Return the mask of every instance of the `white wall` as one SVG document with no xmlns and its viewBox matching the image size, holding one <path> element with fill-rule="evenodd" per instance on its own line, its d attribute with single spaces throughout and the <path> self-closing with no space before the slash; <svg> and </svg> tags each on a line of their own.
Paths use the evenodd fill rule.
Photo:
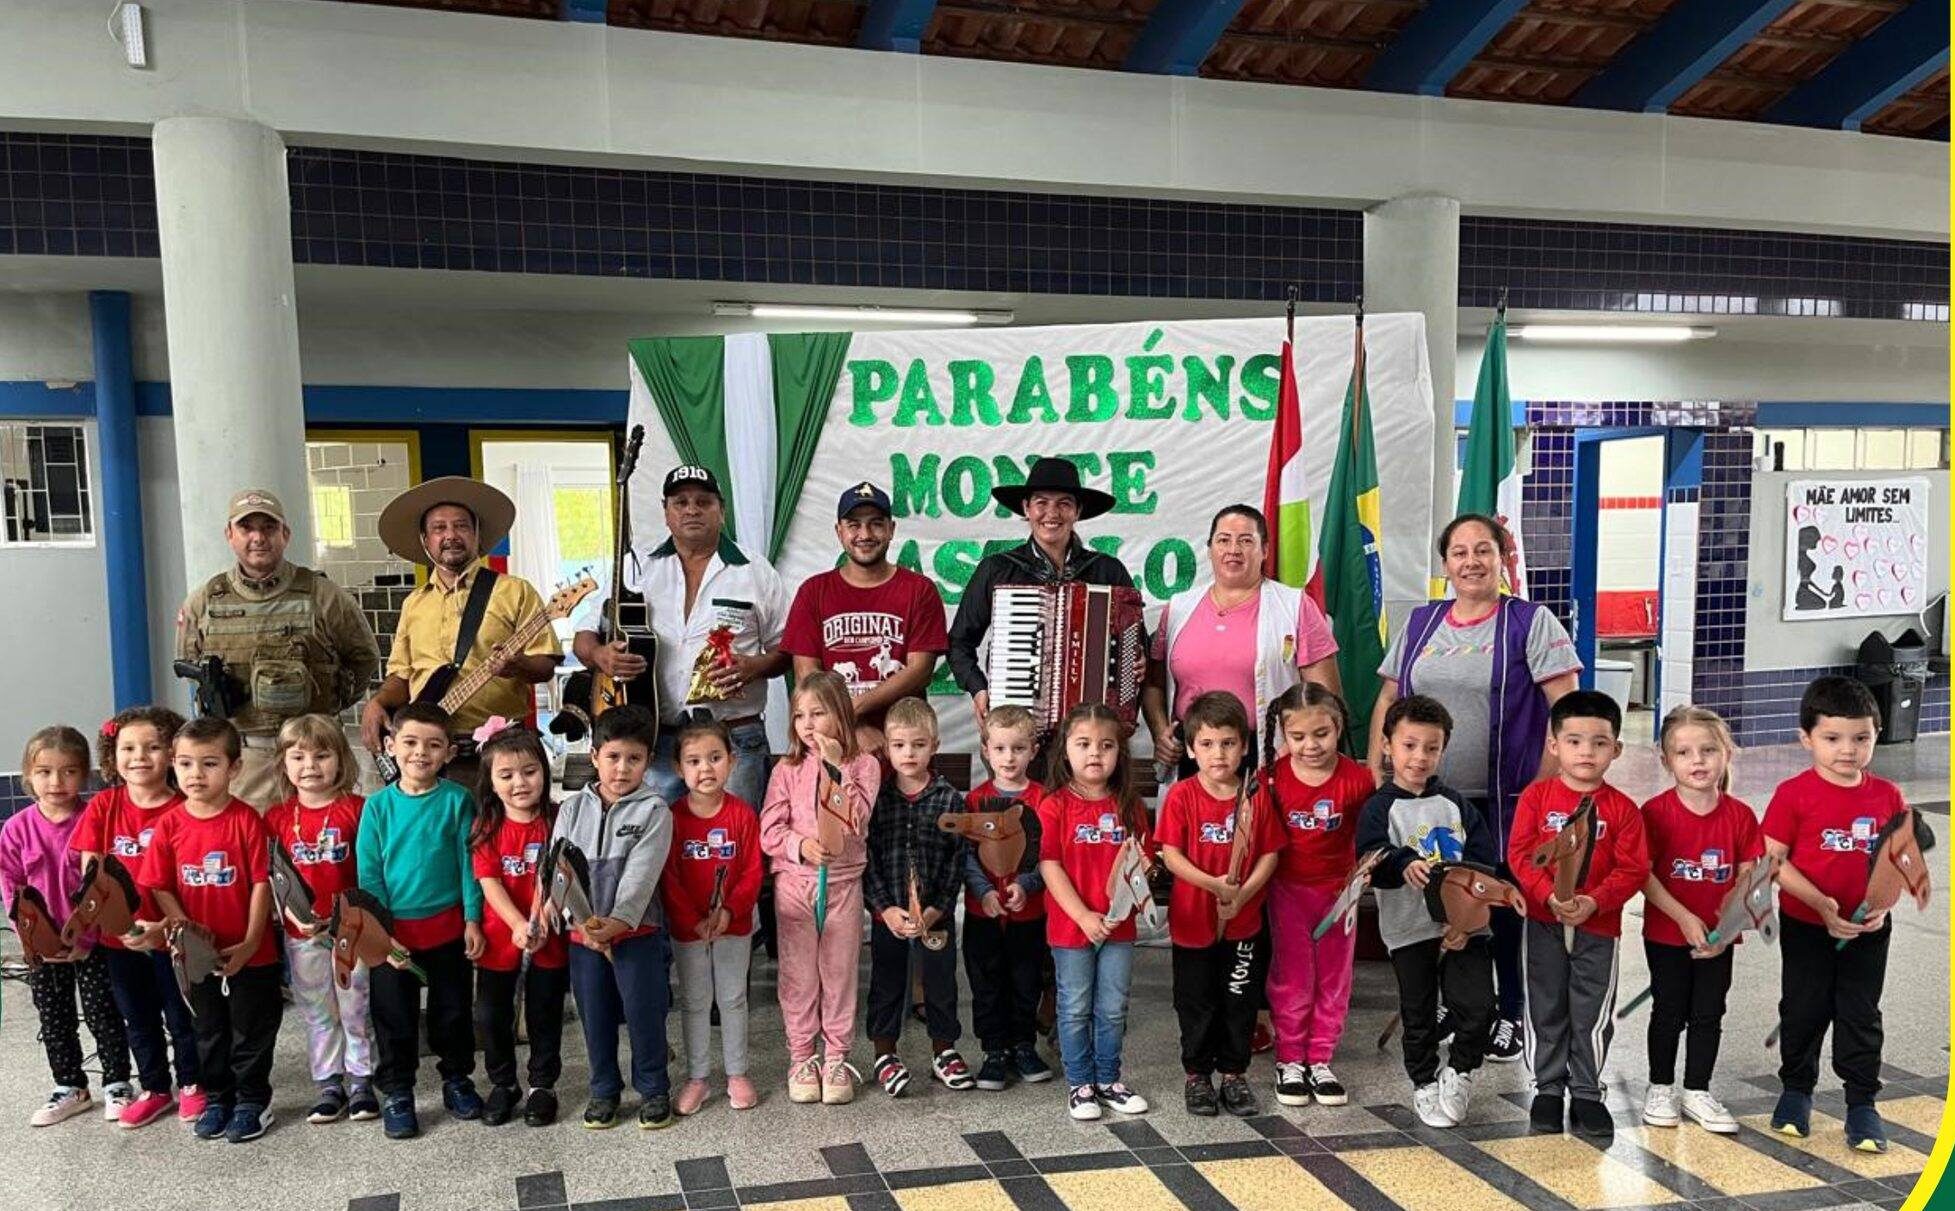
<svg viewBox="0 0 1955 1211">
<path fill-rule="evenodd" d="M 1782 621 L 1785 536 L 1785 495 L 1787 482 L 1823 474 L 1858 479 L 1925 478 L 1930 486 L 1930 531 L 1927 595 L 1929 603 L 1948 592 L 1950 539 L 1949 472 L 1919 470 L 1894 472 L 1758 472 L 1754 474 L 1750 524 L 1750 549 L 1745 661 L 1748 669 L 1786 669 L 1850 663 L 1861 640 L 1876 628 L 1891 639 L 1912 626 L 1934 640 L 1928 625 L 1939 626 L 1940 609 L 1931 612 L 1927 625 L 1912 615 L 1790 622 Z"/>
</svg>

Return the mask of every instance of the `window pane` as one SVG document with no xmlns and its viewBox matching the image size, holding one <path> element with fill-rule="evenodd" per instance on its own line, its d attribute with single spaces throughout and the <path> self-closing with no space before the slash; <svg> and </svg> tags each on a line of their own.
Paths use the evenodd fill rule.
<svg viewBox="0 0 1955 1211">
<path fill-rule="evenodd" d="M 1849 428 L 1818 428 L 1807 430 L 1807 469 L 1820 470 L 1854 470 L 1857 456 L 1857 431 Z"/>
<path fill-rule="evenodd" d="M 310 487 L 318 546 L 322 548 L 346 548 L 354 545 L 351 488 L 345 485 L 315 484 Z"/>
<path fill-rule="evenodd" d="M 1905 431 L 1897 429 L 1865 429 L 1859 431 L 1860 451 L 1858 465 L 1860 469 L 1879 470 L 1903 470 L 1907 464 L 1907 445 Z"/>
<path fill-rule="evenodd" d="M 1943 450 L 1945 441 L 1945 431 L 1930 429 L 1914 429 L 1908 431 L 1908 456 L 1907 467 L 1915 469 L 1934 469 L 1944 466 Z"/>
<path fill-rule="evenodd" d="M 9 423 L 0 425 L 0 481 L 4 481 L 5 522 L 0 541 L 15 544 L 55 542 L 86 542 L 92 538 L 92 505 L 86 461 L 85 429 L 80 426 Z"/>
<path fill-rule="evenodd" d="M 1777 446 L 1783 445 L 1783 459 L 1782 468 L 1786 470 L 1800 470 L 1806 468 L 1806 431 L 1802 429 L 1785 429 L 1781 430 L 1759 430 L 1758 454 L 1769 459 Z"/>
</svg>

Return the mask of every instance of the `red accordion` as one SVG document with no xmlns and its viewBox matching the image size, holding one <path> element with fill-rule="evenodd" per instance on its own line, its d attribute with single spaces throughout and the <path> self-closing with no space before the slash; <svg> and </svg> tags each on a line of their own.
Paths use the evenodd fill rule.
<svg viewBox="0 0 1955 1211">
<path fill-rule="evenodd" d="M 1105 703 L 1128 725 L 1137 720 L 1146 659 L 1142 594 L 1135 588 L 1068 582 L 1059 584 L 1002 586 L 994 590 L 988 668 L 990 707 L 1017 705 L 1031 710 L 1043 735 L 1055 728 L 1072 708 L 1084 702 Z"/>
</svg>

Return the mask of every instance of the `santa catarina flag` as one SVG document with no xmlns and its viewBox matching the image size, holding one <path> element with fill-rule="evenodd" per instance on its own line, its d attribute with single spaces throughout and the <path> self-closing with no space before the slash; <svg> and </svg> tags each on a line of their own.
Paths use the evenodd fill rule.
<svg viewBox="0 0 1955 1211">
<path fill-rule="evenodd" d="M 1504 314 L 1498 315 L 1489 333 L 1478 378 L 1460 482 L 1457 506 L 1458 514 L 1476 513 L 1497 518 L 1512 537 L 1513 549 L 1503 561 L 1508 592 L 1526 597 L 1526 572 L 1520 525 L 1522 485 L 1515 458 L 1506 357 L 1506 323 Z"/>
<path fill-rule="evenodd" d="M 1338 647 L 1337 660 L 1344 693 L 1353 721 L 1369 720 L 1379 689 L 1378 668 L 1384 657 L 1385 626 L 1380 555 L 1381 522 L 1380 497 L 1370 404 L 1366 383 L 1363 321 L 1357 320 L 1353 370 L 1344 405 L 1319 542 L 1317 564 L 1307 589 L 1330 616 Z M 1363 745 L 1362 727 L 1352 727 L 1347 739 Z"/>
<path fill-rule="evenodd" d="M 1303 586 L 1310 566 L 1310 516 L 1303 465 L 1301 407 L 1294 369 L 1292 320 L 1281 349 L 1279 394 L 1270 440 L 1262 507 L 1270 532 L 1265 552 L 1264 575 L 1285 584 Z"/>
</svg>

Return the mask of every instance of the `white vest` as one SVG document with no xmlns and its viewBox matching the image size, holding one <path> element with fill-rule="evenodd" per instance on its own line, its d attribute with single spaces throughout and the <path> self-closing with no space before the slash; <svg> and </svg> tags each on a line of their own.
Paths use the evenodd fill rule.
<svg viewBox="0 0 1955 1211">
<path fill-rule="evenodd" d="M 1254 682 L 1256 701 L 1249 705 L 1251 727 L 1260 735 L 1268 705 L 1288 689 L 1302 682 L 1302 670 L 1297 667 L 1297 653 L 1301 638 L 1296 631 L 1302 604 L 1302 590 L 1265 576 L 1259 588 L 1257 647 Z M 1201 583 L 1169 600 L 1164 650 L 1169 658 L 1164 673 L 1170 711 L 1175 700 L 1171 669 L 1174 645 L 1180 634 L 1213 586 L 1212 580 Z"/>
</svg>

